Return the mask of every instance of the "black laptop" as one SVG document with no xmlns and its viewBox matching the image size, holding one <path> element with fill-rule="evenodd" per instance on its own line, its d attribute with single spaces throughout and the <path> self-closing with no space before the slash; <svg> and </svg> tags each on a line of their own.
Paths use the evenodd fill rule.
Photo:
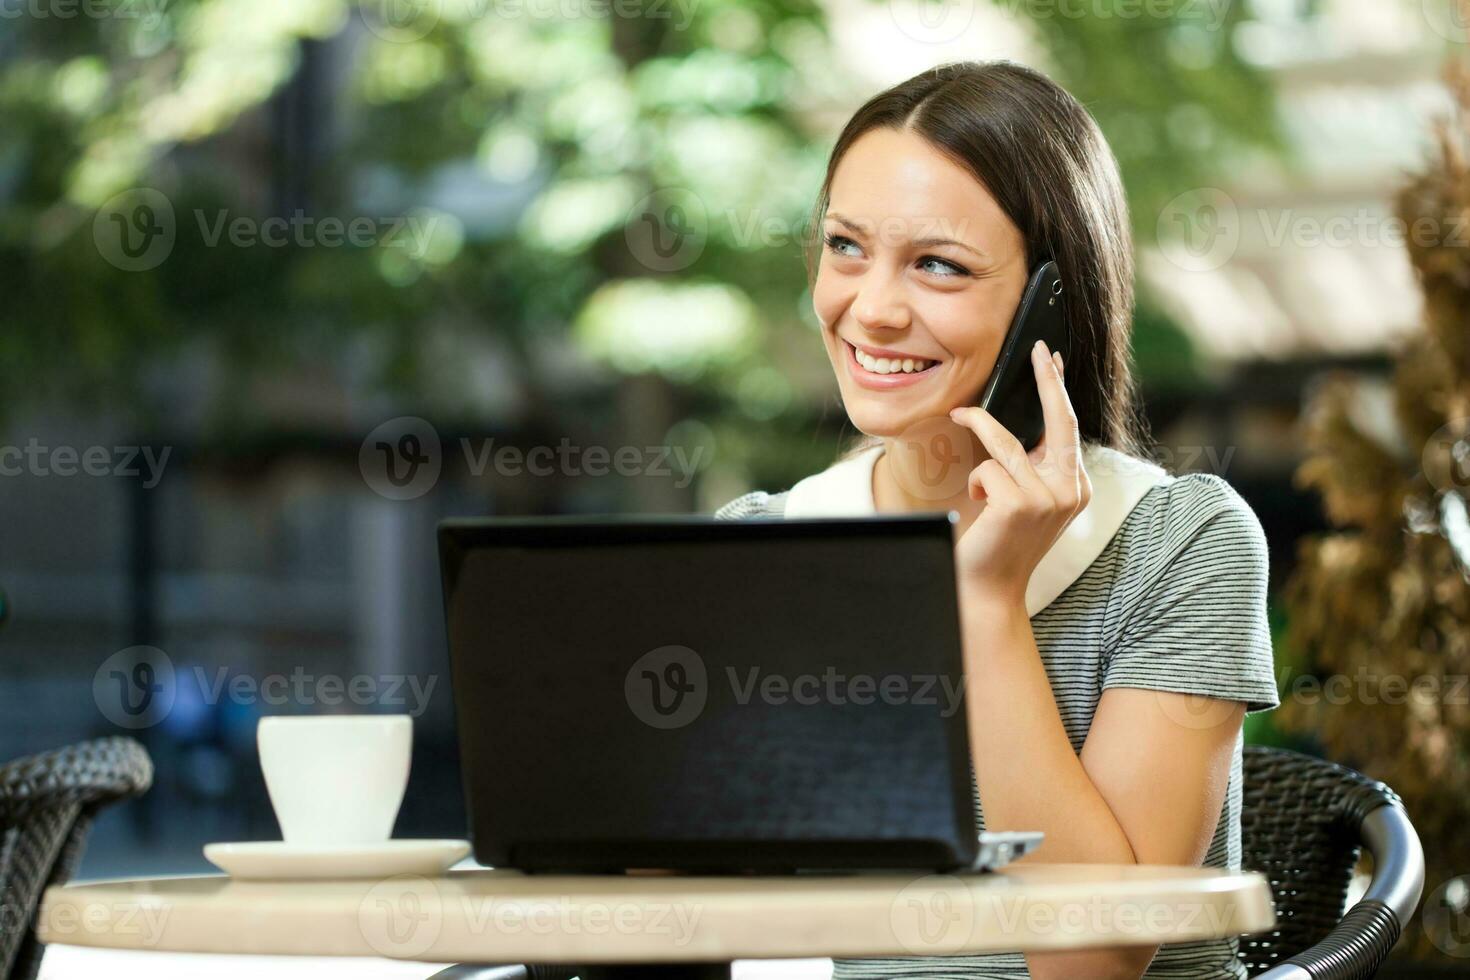
<svg viewBox="0 0 1470 980">
<path fill-rule="evenodd" d="M 649 867 L 696 872 L 984 869 L 1002 864 L 1038 843 L 1040 834 L 977 834 L 965 711 L 950 519 L 937 514 L 853 519 L 719 521 L 709 518 L 449 520 L 439 526 L 439 545 L 462 766 L 475 858 L 483 864 L 535 871 L 610 872 Z"/>
</svg>

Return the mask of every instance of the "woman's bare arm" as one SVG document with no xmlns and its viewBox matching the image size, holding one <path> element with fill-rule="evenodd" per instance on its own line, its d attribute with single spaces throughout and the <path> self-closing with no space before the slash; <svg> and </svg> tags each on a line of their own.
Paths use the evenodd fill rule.
<svg viewBox="0 0 1470 980">
<path fill-rule="evenodd" d="M 1047 835 L 1043 847 L 1026 859 L 1049 863 L 1133 863 L 1199 865 L 1217 825 L 1228 778 L 1231 758 L 1245 708 L 1243 703 L 1121 687 L 1104 691 L 1079 757 L 1068 740 L 1023 606 L 962 593 L 967 709 L 972 750 L 987 830 L 1040 829 Z M 1140 977 L 1158 948 L 1138 946 L 1072 953 L 1027 954 L 1032 977 Z"/>
</svg>

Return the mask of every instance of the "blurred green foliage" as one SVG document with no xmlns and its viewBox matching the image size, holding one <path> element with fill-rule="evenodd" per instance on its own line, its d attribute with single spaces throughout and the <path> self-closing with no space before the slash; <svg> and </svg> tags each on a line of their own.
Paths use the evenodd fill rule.
<svg viewBox="0 0 1470 980">
<path fill-rule="evenodd" d="M 504 412 L 553 424 L 604 415 L 622 373 L 652 372 L 666 379 L 678 413 L 698 418 L 728 472 L 783 483 L 827 462 L 837 427 L 820 346 L 814 343 L 799 236 L 840 118 L 872 92 L 852 91 L 820 6 L 808 1 L 626 0 L 618 4 L 534 4 L 495 0 L 97 0 L 92 16 L 56 17 L 38 0 L 0 38 L 0 382 L 5 412 L 56 400 L 117 414 L 139 428 L 180 423 L 180 401 L 205 391 L 205 431 L 273 424 L 262 384 L 295 379 L 362 399 L 386 392 L 421 413 L 480 421 Z M 1176 17 L 1041 16 L 1017 0 L 993 0 L 1025 18 L 1052 71 L 1094 111 L 1122 164 L 1140 243 L 1153 241 L 1159 210 L 1178 192 L 1216 182 L 1235 159 L 1278 149 L 1269 85 L 1233 53 L 1231 30 L 1249 11 L 1233 3 L 1216 24 L 1182 12 Z M 672 269 L 630 247 L 641 200 L 670 187 L 692 195 L 688 219 L 704 232 L 698 255 Z M 130 272 L 103 241 L 129 228 L 134 187 L 158 190 L 171 208 L 175 242 L 156 267 Z M 1193 352 L 1143 296 L 1139 335 L 1145 377 L 1185 377 Z M 323 221 L 369 218 L 375 231 L 359 244 L 326 246 Z M 276 247 L 230 233 L 236 221 L 259 236 L 273 215 L 308 229 Z"/>
</svg>

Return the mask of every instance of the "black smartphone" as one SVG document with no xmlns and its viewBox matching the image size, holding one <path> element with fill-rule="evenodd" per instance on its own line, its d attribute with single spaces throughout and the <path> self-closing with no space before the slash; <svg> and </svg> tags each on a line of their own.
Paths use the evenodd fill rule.
<svg viewBox="0 0 1470 980">
<path fill-rule="evenodd" d="M 977 404 L 997 419 L 1029 450 L 1039 442 L 1045 430 L 1044 416 L 1030 351 L 1038 339 L 1045 342 L 1049 350 L 1061 353 L 1065 364 L 1069 356 L 1068 346 L 1069 334 L 1064 311 L 1065 298 L 1062 280 L 1055 261 L 1047 260 L 1036 269 L 1029 280 L 990 377 L 982 391 Z"/>
</svg>

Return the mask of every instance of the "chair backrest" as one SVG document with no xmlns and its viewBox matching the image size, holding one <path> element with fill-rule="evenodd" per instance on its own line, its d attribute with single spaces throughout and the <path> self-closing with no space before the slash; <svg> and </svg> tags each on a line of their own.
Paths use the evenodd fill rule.
<svg viewBox="0 0 1470 980">
<path fill-rule="evenodd" d="M 1343 766 L 1284 749 L 1247 745 L 1243 756 L 1242 868 L 1266 874 L 1272 888 L 1278 922 L 1275 931 L 1241 939 L 1238 955 L 1252 977 L 1324 940 L 1344 915 L 1348 889 L 1362 844 L 1362 823 L 1367 813 L 1385 803 L 1401 803 L 1390 787 Z"/>
<path fill-rule="evenodd" d="M 93 817 L 104 805 L 144 792 L 151 785 L 153 769 L 147 752 L 132 738 L 116 737 L 95 740 L 0 765 L 0 977 L 4 980 L 33 980 L 39 969 L 43 947 L 35 938 L 34 924 L 43 890 L 49 885 L 64 883 L 77 867 Z"/>
</svg>

